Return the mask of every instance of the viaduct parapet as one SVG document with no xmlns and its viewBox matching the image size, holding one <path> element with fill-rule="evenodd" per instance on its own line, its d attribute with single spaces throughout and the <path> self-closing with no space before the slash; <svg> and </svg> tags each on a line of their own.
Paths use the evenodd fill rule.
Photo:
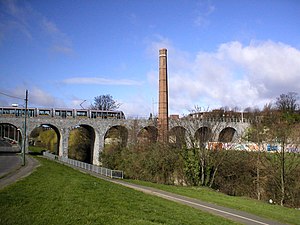
<svg viewBox="0 0 300 225">
<path fill-rule="evenodd" d="M 68 119 L 56 118 L 41 118 L 33 117 L 27 119 L 27 127 L 26 132 L 28 138 L 25 140 L 29 140 L 30 135 L 34 129 L 43 125 L 51 127 L 56 133 L 58 141 L 58 155 L 65 157 L 68 157 L 68 144 L 70 132 L 74 129 L 80 127 L 86 128 L 92 135 L 91 163 L 95 165 L 100 165 L 99 156 L 109 138 L 113 139 L 116 137 L 110 137 L 109 134 L 112 129 L 118 130 L 119 138 L 123 146 L 127 146 L 132 143 L 148 141 L 151 142 L 156 142 L 158 139 L 158 129 L 157 120 L 136 119 L 92 119 L 86 118 L 82 119 L 72 118 Z M 210 133 L 209 141 L 236 142 L 244 135 L 245 130 L 249 127 L 249 123 L 238 121 L 226 121 L 179 119 L 171 119 L 169 123 L 169 141 L 175 143 L 181 142 L 178 140 L 183 140 L 182 135 L 186 141 L 187 140 L 195 139 L 196 140 L 207 139 Z M 0 117 L 0 136 L 7 136 L 7 128 L 8 126 L 18 131 L 23 138 L 24 131 L 24 117 Z M 224 134 L 226 132 L 230 134 L 228 139 Z M 25 149 L 28 149 L 28 141 L 27 141 Z"/>
</svg>

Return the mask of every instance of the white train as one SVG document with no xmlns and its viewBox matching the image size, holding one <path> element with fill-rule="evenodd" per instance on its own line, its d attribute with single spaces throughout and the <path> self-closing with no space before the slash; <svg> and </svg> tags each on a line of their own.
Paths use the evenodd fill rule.
<svg viewBox="0 0 300 225">
<path fill-rule="evenodd" d="M 82 117 L 100 119 L 110 119 L 108 118 L 117 119 L 125 119 L 125 114 L 121 111 L 109 111 L 105 110 L 83 109 L 72 109 L 50 108 L 28 108 L 27 111 L 27 115 L 30 117 L 48 117 L 71 118 L 75 118 Z M 25 109 L 21 107 L 0 107 L 0 116 L 3 117 L 19 117 L 24 116 L 25 112 Z"/>
</svg>

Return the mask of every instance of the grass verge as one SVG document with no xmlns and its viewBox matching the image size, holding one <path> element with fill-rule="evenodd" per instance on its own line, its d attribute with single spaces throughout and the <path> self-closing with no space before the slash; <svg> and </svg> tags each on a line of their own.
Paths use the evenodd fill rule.
<svg viewBox="0 0 300 225">
<path fill-rule="evenodd" d="M 46 149 L 42 147 L 32 146 L 28 146 L 28 150 L 33 153 L 40 154 L 41 154 L 42 151 Z"/>
<path fill-rule="evenodd" d="M 173 193 L 197 199 L 207 202 L 213 203 L 218 205 L 227 207 L 243 211 L 248 212 L 255 215 L 279 221 L 284 223 L 295 224 L 300 224 L 300 210 L 288 208 L 277 205 L 272 205 L 256 200 L 244 197 L 229 196 L 225 194 L 221 193 L 205 187 L 188 187 L 167 185 L 157 184 L 149 182 L 133 180 L 124 180 L 132 183 L 147 186 L 159 189 Z"/>
<path fill-rule="evenodd" d="M 41 158 L 38 158 L 41 164 L 31 175 L 5 188 L 0 191 L 0 224 L 72 224 L 136 224 L 233 224 L 233 222 L 200 211 L 195 209 L 140 192 L 93 177 L 52 161 Z"/>
</svg>

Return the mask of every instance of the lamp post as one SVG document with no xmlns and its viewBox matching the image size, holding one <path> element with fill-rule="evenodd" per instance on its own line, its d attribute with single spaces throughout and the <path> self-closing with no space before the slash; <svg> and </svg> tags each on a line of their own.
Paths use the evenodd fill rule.
<svg viewBox="0 0 300 225">
<path fill-rule="evenodd" d="M 22 165 L 25 166 L 25 152 L 27 137 L 27 116 L 28 100 L 28 90 L 26 90 L 25 101 L 25 110 L 24 114 L 25 112 L 24 123 L 24 136 L 23 145 L 22 160 Z"/>
</svg>

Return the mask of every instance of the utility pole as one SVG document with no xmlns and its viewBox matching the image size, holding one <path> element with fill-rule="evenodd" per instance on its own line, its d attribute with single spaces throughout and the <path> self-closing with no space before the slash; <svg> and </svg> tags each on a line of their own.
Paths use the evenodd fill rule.
<svg viewBox="0 0 300 225">
<path fill-rule="evenodd" d="M 27 119 L 28 103 L 28 90 L 26 90 L 25 99 L 24 98 L 25 102 L 25 110 L 24 115 L 25 113 L 24 122 L 24 140 L 23 145 L 22 160 L 22 165 L 25 166 L 25 153 L 26 149 L 27 135 Z"/>
</svg>

